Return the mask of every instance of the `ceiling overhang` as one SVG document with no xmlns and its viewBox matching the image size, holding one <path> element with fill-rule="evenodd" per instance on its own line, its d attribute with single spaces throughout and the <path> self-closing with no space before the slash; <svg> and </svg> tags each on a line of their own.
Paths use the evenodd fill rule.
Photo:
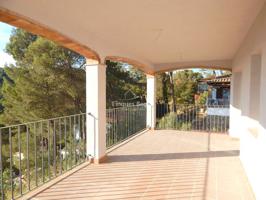
<svg viewBox="0 0 266 200">
<path fill-rule="evenodd" d="M 225 0 L 221 1 L 205 0 L 155 0 L 144 0 L 140 1 L 124 0 L 102 1 L 86 0 L 60 0 L 52 1 L 30 0 L 26 1 L 16 0 L 0 0 L 0 20 L 14 26 L 19 27 L 52 40 L 68 48 L 81 54 L 89 59 L 95 60 L 101 63 L 108 59 L 129 63 L 149 74 L 154 74 L 159 72 L 184 68 L 199 68 L 232 69 L 231 63 L 247 33 L 264 4 L 264 0 Z"/>
</svg>

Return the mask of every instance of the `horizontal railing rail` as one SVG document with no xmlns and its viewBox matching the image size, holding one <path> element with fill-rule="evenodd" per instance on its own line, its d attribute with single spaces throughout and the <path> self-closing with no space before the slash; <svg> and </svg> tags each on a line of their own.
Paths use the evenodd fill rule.
<svg viewBox="0 0 266 200">
<path fill-rule="evenodd" d="M 0 129 L 0 191 L 1 199 L 16 199 L 78 165 L 86 161 L 86 113 L 72 115 L 35 121 L 2 127 Z M 109 148 L 127 139 L 146 128 L 146 113 L 147 111 L 146 104 L 140 104 L 131 106 L 107 109 L 106 114 L 107 119 L 106 128 L 106 146 Z"/>
<path fill-rule="evenodd" d="M 85 113 L 43 120 L 4 127 L 0 128 L 0 185 L 0 193 L 2 199 L 14 199 L 45 183 L 86 160 L 86 136 L 85 132 L 86 128 L 86 114 Z"/>
<path fill-rule="evenodd" d="M 157 104 L 156 117 L 156 129 L 172 129 L 184 131 L 201 131 L 226 133 L 229 128 L 229 105 L 176 105 L 176 106 L 168 104 Z"/>
<path fill-rule="evenodd" d="M 207 103 L 207 105 L 222 105 L 226 106 L 230 105 L 230 100 L 228 99 L 216 99 L 208 98 Z"/>
<path fill-rule="evenodd" d="M 107 148 L 109 148 L 123 141 L 137 133 L 146 128 L 146 104 L 141 104 L 137 105 L 110 109 L 107 109 L 106 118 L 107 116 L 107 129 L 106 142 Z"/>
</svg>

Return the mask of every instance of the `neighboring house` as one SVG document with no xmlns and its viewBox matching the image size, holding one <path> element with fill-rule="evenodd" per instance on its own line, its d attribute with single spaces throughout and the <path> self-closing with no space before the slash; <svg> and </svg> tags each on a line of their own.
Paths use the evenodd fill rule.
<svg viewBox="0 0 266 200">
<path fill-rule="evenodd" d="M 210 106 L 211 105 L 217 105 L 228 106 L 230 103 L 230 88 L 231 78 L 231 74 L 227 75 L 225 75 L 216 77 L 206 78 L 200 80 L 198 86 L 198 93 L 202 93 L 206 91 L 208 91 L 209 95 L 208 96 L 207 102 L 206 104 Z"/>
<path fill-rule="evenodd" d="M 206 91 L 208 91 L 208 98 L 206 103 L 207 107 L 207 115 L 220 116 L 229 116 L 230 114 L 229 110 L 230 100 L 230 92 L 231 74 L 227 75 L 220 76 L 202 79 L 200 81 L 198 85 L 198 93 L 202 93 Z"/>
</svg>

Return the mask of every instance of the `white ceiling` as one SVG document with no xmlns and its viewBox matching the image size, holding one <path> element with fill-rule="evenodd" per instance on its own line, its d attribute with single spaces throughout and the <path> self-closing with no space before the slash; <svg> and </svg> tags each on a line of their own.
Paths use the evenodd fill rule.
<svg viewBox="0 0 266 200">
<path fill-rule="evenodd" d="M 29 0 L 25 1 L 17 0 L 0 0 L 0 6 L 28 17 L 36 21 L 62 33 L 84 44 L 99 53 L 102 57 L 109 56 L 119 56 L 134 59 L 145 64 L 149 67 L 156 71 L 189 65 L 200 65 L 201 63 L 210 64 L 219 62 L 222 63 L 229 63 L 236 53 L 240 45 L 263 5 L 264 0 L 96 0 Z"/>
</svg>

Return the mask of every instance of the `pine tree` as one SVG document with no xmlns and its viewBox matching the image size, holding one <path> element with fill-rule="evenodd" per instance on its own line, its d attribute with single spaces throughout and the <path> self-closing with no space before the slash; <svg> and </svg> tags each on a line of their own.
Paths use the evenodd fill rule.
<svg viewBox="0 0 266 200">
<path fill-rule="evenodd" d="M 144 74 L 140 71 L 136 69 L 135 69 L 131 66 L 125 65 L 121 63 L 117 62 L 108 61 L 106 62 L 107 66 L 106 74 L 107 78 L 106 91 L 107 100 L 106 98 L 107 104 L 107 108 L 113 107 L 112 102 L 119 101 L 123 101 L 124 99 L 124 95 L 129 91 L 133 92 L 133 93 L 140 98 L 135 101 L 145 102 L 146 90 L 146 78 Z"/>
<path fill-rule="evenodd" d="M 192 70 L 183 70 L 175 73 L 174 77 L 175 83 L 175 90 L 177 99 L 177 103 L 184 104 L 194 104 L 194 95 L 196 94 L 197 90 L 197 88 L 198 80 L 202 78 L 202 76 L 201 74 L 197 72 L 193 72 Z"/>
<path fill-rule="evenodd" d="M 9 79 L 3 68 L 0 68 L 0 87 L 1 89 L 5 78 L 8 79 Z M 1 91 L 0 89 L 0 115 L 3 111 L 3 105 L 1 103 L 2 96 Z"/>
<path fill-rule="evenodd" d="M 19 29 L 15 29 L 5 50 L 16 59 L 16 66 L 12 66 L 6 67 L 5 71 L 12 81 L 5 79 L 2 89 L 4 112 L 0 119 L 6 124 L 9 124 L 47 118 L 56 117 L 64 115 L 73 114 L 85 111 L 85 71 L 78 67 L 84 63 L 85 59 L 80 55 L 43 38 L 35 36 Z"/>
</svg>

